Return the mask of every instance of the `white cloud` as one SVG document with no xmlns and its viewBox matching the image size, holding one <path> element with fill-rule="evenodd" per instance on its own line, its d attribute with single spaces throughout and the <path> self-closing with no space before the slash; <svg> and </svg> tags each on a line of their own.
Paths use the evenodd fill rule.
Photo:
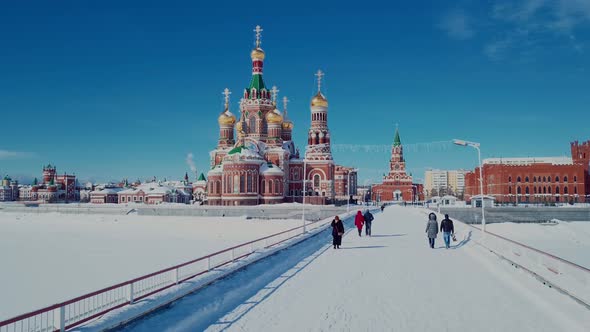
<svg viewBox="0 0 590 332">
<path fill-rule="evenodd" d="M 447 33 L 450 37 L 454 39 L 463 40 L 472 38 L 475 34 L 475 30 L 472 26 L 470 18 L 463 10 L 454 10 L 447 13 L 442 19 L 439 25 L 439 27 Z"/>
<path fill-rule="evenodd" d="M 9 159 L 17 159 L 30 158 L 34 156 L 34 154 L 33 153 L 25 152 L 12 151 L 4 150 L 0 150 L 0 160 Z"/>
</svg>

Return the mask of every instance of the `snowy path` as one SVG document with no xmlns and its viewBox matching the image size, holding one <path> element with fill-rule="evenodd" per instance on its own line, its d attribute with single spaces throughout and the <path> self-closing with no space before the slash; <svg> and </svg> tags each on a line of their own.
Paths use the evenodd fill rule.
<svg viewBox="0 0 590 332">
<path fill-rule="evenodd" d="M 419 209 L 393 207 L 377 215 L 373 225 L 373 237 L 358 237 L 354 229 L 344 237 L 342 250 L 335 250 L 325 244 L 329 239 L 325 236 L 319 236 L 298 247 L 294 247 L 217 284 L 179 301 L 168 308 L 127 327 L 129 331 L 167 330 L 172 331 L 189 331 L 206 329 L 212 331 L 414 331 L 440 330 L 451 331 L 465 330 L 492 331 L 583 331 L 585 326 L 590 326 L 590 312 L 554 290 L 547 288 L 529 276 L 512 268 L 469 240 L 468 230 L 458 226 L 458 233 L 466 239 L 450 250 L 443 249 L 440 235 L 435 250 L 428 248 L 424 232 L 424 211 Z"/>
</svg>

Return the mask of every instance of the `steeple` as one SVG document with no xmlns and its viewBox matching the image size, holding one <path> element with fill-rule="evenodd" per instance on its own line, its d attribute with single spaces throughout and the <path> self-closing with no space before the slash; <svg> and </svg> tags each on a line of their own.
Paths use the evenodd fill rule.
<svg viewBox="0 0 590 332">
<path fill-rule="evenodd" d="M 396 130 L 395 134 L 394 141 L 393 145 L 394 147 L 401 146 L 401 141 L 399 133 L 398 125 L 396 123 Z"/>
<path fill-rule="evenodd" d="M 314 106 L 328 107 L 328 102 L 326 98 L 321 92 L 322 79 L 325 74 L 320 70 L 318 70 L 315 75 L 317 78 L 317 83 L 318 91 L 316 95 L 312 98 L 311 104 L 312 108 Z"/>
<path fill-rule="evenodd" d="M 249 86 L 245 92 L 245 98 L 255 99 L 268 98 L 268 92 L 266 88 L 262 77 L 263 69 L 263 63 L 265 56 L 265 54 L 261 47 L 261 33 L 263 30 L 258 24 L 253 31 L 255 32 L 256 40 L 255 48 L 251 51 L 252 69 L 252 78 Z"/>
</svg>

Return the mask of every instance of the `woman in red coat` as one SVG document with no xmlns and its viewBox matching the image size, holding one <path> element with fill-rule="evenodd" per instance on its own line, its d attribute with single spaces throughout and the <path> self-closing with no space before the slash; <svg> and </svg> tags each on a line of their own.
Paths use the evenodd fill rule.
<svg viewBox="0 0 590 332">
<path fill-rule="evenodd" d="M 362 228 L 364 224 L 364 218 L 360 210 L 357 213 L 356 217 L 355 215 L 355 224 L 358 230 L 359 236 L 361 236 Z"/>
</svg>

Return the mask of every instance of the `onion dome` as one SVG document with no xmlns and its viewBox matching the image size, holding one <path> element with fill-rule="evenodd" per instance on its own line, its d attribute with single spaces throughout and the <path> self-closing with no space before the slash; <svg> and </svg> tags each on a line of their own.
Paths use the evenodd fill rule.
<svg viewBox="0 0 590 332">
<path fill-rule="evenodd" d="M 267 113 L 266 118 L 267 123 L 270 124 L 280 124 L 283 122 L 283 118 L 278 109 L 275 108 L 273 111 Z"/>
<path fill-rule="evenodd" d="M 328 107 L 328 102 L 324 95 L 320 92 L 319 92 L 312 98 L 311 105 L 313 107 L 315 106 Z"/>
<path fill-rule="evenodd" d="M 263 61 L 265 57 L 265 52 L 259 47 L 257 47 L 251 51 L 251 57 L 252 61 L 254 61 L 258 60 Z"/>
<path fill-rule="evenodd" d="M 218 118 L 218 121 L 219 125 L 229 125 L 233 126 L 236 122 L 236 118 L 230 111 L 226 109 L 224 112 L 222 112 Z"/>
<path fill-rule="evenodd" d="M 294 126 L 292 122 L 288 119 L 283 122 L 282 126 L 284 130 L 292 130 Z"/>
</svg>

